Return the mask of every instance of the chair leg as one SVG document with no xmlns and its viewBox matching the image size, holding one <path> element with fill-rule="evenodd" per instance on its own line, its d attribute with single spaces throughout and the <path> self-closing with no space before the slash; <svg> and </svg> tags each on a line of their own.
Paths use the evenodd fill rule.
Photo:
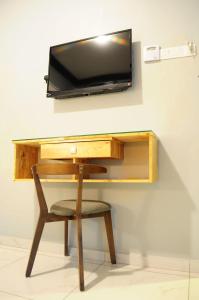
<svg viewBox="0 0 199 300">
<path fill-rule="evenodd" d="M 69 256 L 68 241 L 68 220 L 67 220 L 63 223 L 65 223 L 65 239 L 64 239 L 65 241 L 64 244 L 65 242 L 64 247 L 64 252 L 65 256 Z"/>
<path fill-rule="evenodd" d="M 108 242 L 110 254 L 111 263 L 114 264 L 116 264 L 116 259 L 115 250 L 113 234 L 112 224 L 111 211 L 109 211 L 105 213 L 104 217 L 106 229 Z"/>
<path fill-rule="evenodd" d="M 44 218 L 39 217 L 38 223 L 37 226 L 34 237 L 31 250 L 27 267 L 26 272 L 26 277 L 30 277 L 32 269 L 36 255 L 38 248 L 41 237 L 43 230 L 45 222 L 43 219 Z"/>
<path fill-rule="evenodd" d="M 83 257 L 83 253 L 82 236 L 82 222 L 81 218 L 77 218 L 77 233 L 78 251 L 78 256 L 79 274 L 79 283 L 80 291 L 84 291 L 84 274 Z"/>
</svg>

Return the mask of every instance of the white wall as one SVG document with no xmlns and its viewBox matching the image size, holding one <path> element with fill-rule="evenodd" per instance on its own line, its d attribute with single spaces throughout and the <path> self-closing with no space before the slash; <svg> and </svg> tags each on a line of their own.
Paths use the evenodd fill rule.
<svg viewBox="0 0 199 300">
<path fill-rule="evenodd" d="M 21 0 L 15 1 L 5 0 L 0 2 L 0 89 L 1 93 L 0 126 L 0 234 L 31 239 L 38 213 L 33 182 L 13 182 L 13 150 L 12 139 L 124 131 L 153 130 L 159 138 L 159 181 L 153 185 L 141 184 L 87 184 L 85 192 L 86 197 L 97 199 L 101 197 L 113 205 L 113 220 L 117 251 L 122 252 L 138 251 L 146 255 L 150 253 L 161 256 L 186 257 L 191 249 L 193 257 L 199 258 L 199 237 L 198 233 L 199 223 L 198 153 L 199 147 L 198 130 L 199 90 L 199 57 L 175 59 L 156 63 L 146 64 L 142 62 L 142 49 L 144 45 L 156 44 L 167 47 L 180 45 L 193 40 L 199 48 L 198 21 L 199 0 L 149 0 L 117 0 L 91 0 L 57 1 L 37 0 L 31 1 Z M 95 35 L 121 30 L 132 27 L 135 59 L 135 80 L 134 87 L 125 92 L 59 101 L 45 98 L 46 87 L 43 77 L 47 72 L 49 46 Z M 101 231 L 103 224 L 98 220 L 84 221 L 84 244 L 86 248 L 99 249 L 106 247 L 105 235 Z M 43 239 L 54 241 L 62 241 L 63 229 L 61 224 L 48 224 Z M 51 204 L 57 195 L 66 197 L 65 184 L 45 184 L 45 190 Z M 72 194 L 74 186 L 70 184 L 68 194 Z M 70 245 L 75 244 L 74 238 L 70 237 Z"/>
</svg>

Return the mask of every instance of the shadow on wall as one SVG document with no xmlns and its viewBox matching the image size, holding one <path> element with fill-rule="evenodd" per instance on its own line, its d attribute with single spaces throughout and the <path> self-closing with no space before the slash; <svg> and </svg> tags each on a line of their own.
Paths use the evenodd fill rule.
<svg viewBox="0 0 199 300">
<path fill-rule="evenodd" d="M 141 43 L 139 42 L 132 43 L 133 67 L 133 87 L 132 87 L 125 91 L 109 94 L 92 95 L 87 97 L 86 96 L 82 97 L 71 98 L 60 100 L 54 100 L 54 113 L 63 113 L 68 112 L 83 111 L 115 107 L 124 106 L 139 105 L 143 103 L 142 94 L 142 87 L 141 64 Z"/>
<path fill-rule="evenodd" d="M 148 255 L 153 255 L 183 258 L 189 258 L 191 249 L 191 214 L 194 207 L 191 197 L 179 174 L 161 143 L 159 143 L 159 180 L 155 183 L 151 185 L 136 185 L 132 188 L 128 184 L 115 186 L 115 195 L 118 195 L 118 200 L 113 198 L 114 216 L 114 227 L 117 235 L 116 239 L 118 245 L 124 253 L 128 243 L 129 253 L 133 252 L 137 252 L 141 254 L 143 267 L 147 267 L 148 264 L 147 259 Z M 122 199 L 119 199 L 119 194 L 122 194 Z M 123 233 L 119 232 L 122 227 Z"/>
</svg>

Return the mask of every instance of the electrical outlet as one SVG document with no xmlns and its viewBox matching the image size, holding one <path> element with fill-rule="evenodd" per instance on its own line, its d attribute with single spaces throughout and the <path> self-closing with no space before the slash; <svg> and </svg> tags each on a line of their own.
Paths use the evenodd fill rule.
<svg viewBox="0 0 199 300">
<path fill-rule="evenodd" d="M 160 46 L 158 45 L 152 45 L 148 46 L 145 46 L 144 49 L 144 61 L 147 62 L 152 61 L 156 61 L 160 60 Z"/>
</svg>

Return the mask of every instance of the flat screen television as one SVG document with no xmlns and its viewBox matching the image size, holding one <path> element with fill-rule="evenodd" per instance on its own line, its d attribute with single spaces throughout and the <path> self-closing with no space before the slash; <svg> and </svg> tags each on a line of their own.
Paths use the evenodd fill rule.
<svg viewBox="0 0 199 300">
<path fill-rule="evenodd" d="M 53 97 L 57 99 L 62 99 L 72 97 L 83 96 L 93 94 L 106 93 L 120 91 L 124 90 L 132 86 L 132 34 L 131 29 L 125 30 L 75 41 L 50 47 L 49 62 L 49 66 L 47 80 L 47 97 Z"/>
</svg>

